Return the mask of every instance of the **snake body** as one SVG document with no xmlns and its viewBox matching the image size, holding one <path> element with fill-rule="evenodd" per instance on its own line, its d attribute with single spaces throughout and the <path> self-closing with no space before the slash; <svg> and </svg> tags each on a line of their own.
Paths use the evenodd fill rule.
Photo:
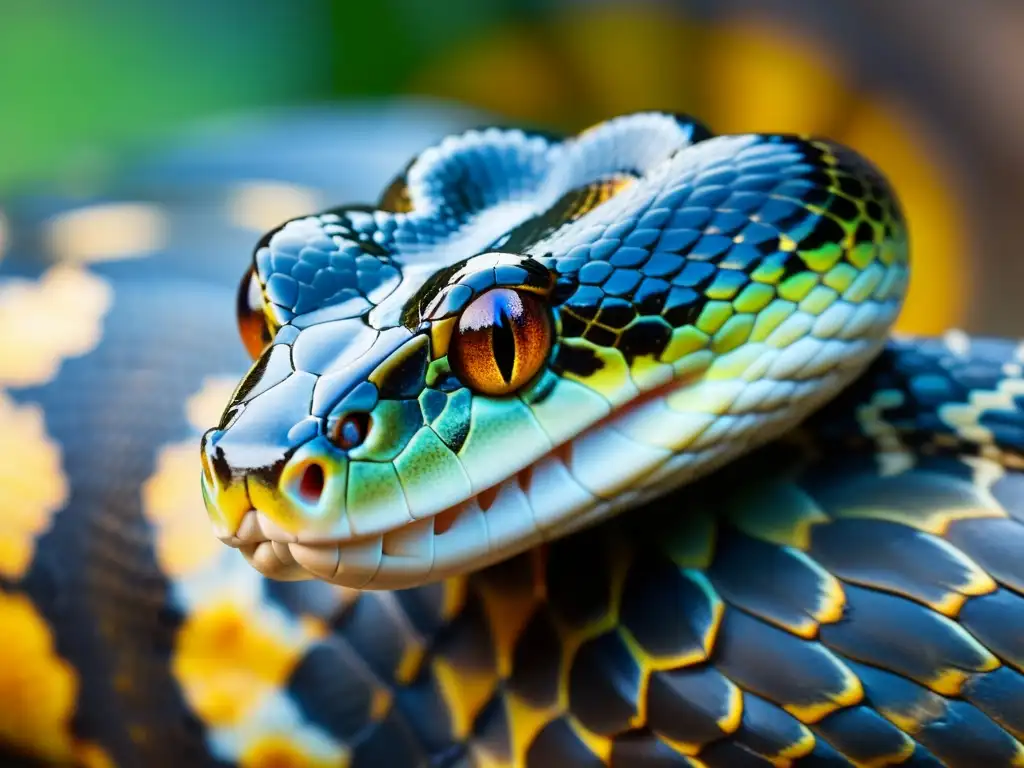
<svg viewBox="0 0 1024 768">
<path fill-rule="evenodd" d="M 886 338 L 907 282 L 906 230 L 893 192 L 866 160 L 827 141 L 786 136 L 715 137 L 692 119 L 650 113 L 611 120 L 569 141 L 495 128 L 456 135 L 423 152 L 387 189 L 378 208 L 344 208 L 296 218 L 260 239 L 242 288 L 243 333 L 256 360 L 248 373 L 232 320 L 233 288 L 171 246 L 147 259 L 97 262 L 87 270 L 44 262 L 30 237 L 6 259 L 0 298 L 16 309 L 6 326 L 27 361 L 52 312 L 69 316 L 59 366 L 1 363 L 5 430 L 0 610 L 10 672 L 0 674 L 0 737 L 10 765 L 473 766 L 1024 765 L 1024 495 L 1021 349 L 1015 340 Z M 205 188 L 184 188 L 171 172 L 142 193 L 213 216 Z M 202 487 L 220 544 L 210 536 L 197 481 L 196 447 L 204 430 Z M 214 236 L 194 215 L 167 242 Z M 76 305 L 103 307 L 94 339 Z"/>
</svg>

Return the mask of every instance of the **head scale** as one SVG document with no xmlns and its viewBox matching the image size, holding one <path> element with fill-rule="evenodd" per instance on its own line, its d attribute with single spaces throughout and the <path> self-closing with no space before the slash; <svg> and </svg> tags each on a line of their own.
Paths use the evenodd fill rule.
<svg viewBox="0 0 1024 768">
<path fill-rule="evenodd" d="M 851 151 L 828 142 L 773 135 L 712 136 L 689 118 L 646 112 L 610 121 L 563 142 L 515 131 L 472 131 L 448 139 L 421 154 L 389 188 L 379 209 L 343 208 L 289 222 L 261 240 L 239 292 L 240 329 L 256 360 L 216 427 L 203 436 L 203 490 L 215 531 L 263 572 L 278 578 L 319 578 L 354 587 L 402 588 L 485 565 L 663 493 L 776 435 L 846 385 L 879 349 L 902 300 L 907 280 L 907 235 L 895 198 L 878 172 Z"/>
</svg>

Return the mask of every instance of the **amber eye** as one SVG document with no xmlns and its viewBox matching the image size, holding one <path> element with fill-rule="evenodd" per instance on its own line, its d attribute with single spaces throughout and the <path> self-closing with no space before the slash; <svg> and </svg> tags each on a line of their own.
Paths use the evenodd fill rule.
<svg viewBox="0 0 1024 768">
<path fill-rule="evenodd" d="M 247 351 L 254 360 L 259 357 L 271 341 L 271 337 L 264 312 L 262 291 L 257 278 L 251 266 L 241 280 L 236 299 L 236 311 L 240 335 Z"/>
<path fill-rule="evenodd" d="M 496 396 L 508 394 L 527 384 L 542 367 L 551 349 L 552 335 L 550 315 L 540 298 L 528 292 L 500 288 L 490 290 L 473 301 L 462 313 L 449 346 L 449 359 L 452 369 L 463 383 L 472 390 L 481 394 Z"/>
</svg>

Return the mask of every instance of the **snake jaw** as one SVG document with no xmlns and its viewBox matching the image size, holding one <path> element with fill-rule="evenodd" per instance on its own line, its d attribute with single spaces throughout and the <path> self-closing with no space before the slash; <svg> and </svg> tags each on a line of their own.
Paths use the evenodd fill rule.
<svg viewBox="0 0 1024 768">
<path fill-rule="evenodd" d="M 577 530 L 697 478 L 780 433 L 834 395 L 876 355 L 896 305 L 878 310 L 871 326 L 854 339 L 822 339 L 805 347 L 802 356 L 767 347 L 760 362 L 752 362 L 733 379 L 714 379 L 727 366 L 723 364 L 700 376 L 670 381 L 616 409 L 486 489 L 425 517 L 364 535 L 333 538 L 290 533 L 261 511 L 249 510 L 234 536 L 222 537 L 264 575 L 285 580 L 314 578 L 351 588 L 401 589 L 476 569 Z M 773 388 L 760 387 L 761 395 L 751 397 L 758 375 L 770 370 L 780 379 Z M 554 399 L 563 405 L 579 394 L 571 388 Z"/>
</svg>

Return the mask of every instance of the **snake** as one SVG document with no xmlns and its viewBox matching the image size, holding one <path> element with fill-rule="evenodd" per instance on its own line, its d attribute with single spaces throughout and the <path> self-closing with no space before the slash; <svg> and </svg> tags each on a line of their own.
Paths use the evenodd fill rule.
<svg viewBox="0 0 1024 768">
<path fill-rule="evenodd" d="M 499 126 L 456 131 L 417 153 L 374 203 L 301 212 L 257 238 L 216 228 L 227 214 L 214 193 L 304 140 L 296 127 L 259 152 L 243 130 L 232 141 L 250 154 L 212 169 L 184 155 L 133 176 L 98 201 L 101 229 L 66 216 L 49 249 L 92 256 L 83 263 L 49 256 L 30 225 L 42 203 L 7 208 L 12 246 L 0 274 L 1 378 L 0 613 L 7 649 L 0 652 L 0 731 L 5 766 L 413 766 L 1024 766 L 1024 347 L 1014 339 L 967 335 L 909 336 L 892 331 L 910 281 L 910 236 L 896 191 L 868 158 L 825 138 L 780 134 L 717 135 L 693 117 L 649 111 L 609 119 L 571 137 Z M 117 258 L 125 233 L 153 230 L 148 200 L 176 211 L 145 258 Z M 309 162 L 319 170 L 327 150 L 313 142 Z M 56 343 L 56 361 L 32 353 Z"/>
</svg>

